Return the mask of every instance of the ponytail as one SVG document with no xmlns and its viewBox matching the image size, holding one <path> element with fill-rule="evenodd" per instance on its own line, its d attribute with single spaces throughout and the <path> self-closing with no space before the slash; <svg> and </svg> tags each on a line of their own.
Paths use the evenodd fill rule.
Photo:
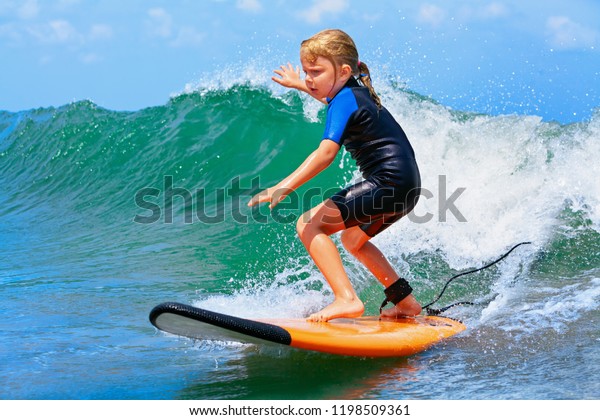
<svg viewBox="0 0 600 420">
<path fill-rule="evenodd" d="M 364 86 L 368 88 L 371 97 L 377 106 L 380 110 L 382 106 L 381 101 L 379 97 L 373 88 L 369 70 L 367 65 L 364 62 L 358 61 L 358 66 L 359 74 L 358 78 Z"/>
</svg>

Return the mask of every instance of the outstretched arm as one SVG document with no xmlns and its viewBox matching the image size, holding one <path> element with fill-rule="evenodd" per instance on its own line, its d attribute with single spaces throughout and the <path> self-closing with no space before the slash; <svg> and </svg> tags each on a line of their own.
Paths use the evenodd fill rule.
<svg viewBox="0 0 600 420">
<path fill-rule="evenodd" d="M 276 185 L 257 194 L 248 202 L 248 206 L 253 206 L 257 204 L 266 202 L 270 203 L 269 208 L 273 208 L 280 202 L 290 193 L 311 179 L 331 164 L 340 148 L 340 145 L 330 140 L 325 140 L 320 143 L 318 148 L 308 156 L 302 164 L 291 174 Z"/>
</svg>

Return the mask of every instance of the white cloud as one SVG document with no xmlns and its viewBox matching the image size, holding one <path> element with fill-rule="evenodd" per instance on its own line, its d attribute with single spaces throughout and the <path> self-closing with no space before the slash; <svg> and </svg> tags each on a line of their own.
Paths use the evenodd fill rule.
<svg viewBox="0 0 600 420">
<path fill-rule="evenodd" d="M 175 47 L 196 46 L 201 44 L 204 40 L 207 34 L 197 31 L 193 26 L 182 26 L 175 24 L 174 20 L 171 15 L 164 8 L 152 8 L 147 11 L 148 20 L 146 22 L 147 29 L 150 36 L 164 39 L 170 47 Z"/>
<path fill-rule="evenodd" d="M 484 22 L 484 24 L 489 21 L 506 18 L 510 16 L 510 8 L 503 2 L 494 1 L 489 3 L 473 5 L 464 5 L 457 9 L 454 13 L 459 22 Z"/>
<path fill-rule="evenodd" d="M 11 18 L 17 18 L 23 20 L 28 20 L 36 18 L 39 14 L 40 8 L 37 0 L 22 0 L 18 1 L 14 0 L 0 0 L 0 16 L 7 16 Z"/>
<path fill-rule="evenodd" d="M 93 64 L 102 61 L 102 57 L 95 53 L 88 53 L 80 56 L 80 60 L 85 64 Z"/>
<path fill-rule="evenodd" d="M 418 22 L 429 25 L 433 27 L 437 27 L 441 25 L 444 21 L 446 17 L 446 13 L 444 10 L 437 6 L 429 4 L 425 4 L 420 7 L 417 19 Z"/>
<path fill-rule="evenodd" d="M 261 11 L 263 7 L 259 0 L 238 0 L 236 3 L 236 7 L 242 10 L 256 13 Z"/>
<path fill-rule="evenodd" d="M 347 0 L 317 0 L 313 1 L 313 5 L 306 10 L 298 13 L 299 16 L 307 22 L 313 24 L 319 23 L 325 14 L 338 14 L 346 10 L 349 5 Z"/>
<path fill-rule="evenodd" d="M 11 44 L 18 44 L 23 38 L 22 34 L 14 24 L 10 23 L 6 24 L 0 24 L 0 39 L 5 39 Z"/>
<path fill-rule="evenodd" d="M 364 13 L 360 16 L 362 20 L 366 22 L 373 23 L 379 21 L 383 16 L 383 14 L 379 12 L 380 13 Z"/>
<path fill-rule="evenodd" d="M 594 29 L 586 27 L 576 22 L 572 21 L 569 17 L 563 16 L 552 16 L 547 19 L 546 24 L 546 29 L 549 37 L 548 41 L 551 47 L 564 50 L 573 49 L 577 49 L 595 47 L 600 39 L 600 32 Z"/>
<path fill-rule="evenodd" d="M 27 26 L 26 30 L 34 39 L 43 44 L 78 44 L 83 42 L 83 37 L 71 24 L 71 23 L 65 20 L 53 20 L 44 24 Z"/>
<path fill-rule="evenodd" d="M 48 23 L 46 27 L 50 29 L 47 33 L 50 42 L 63 43 L 80 40 L 80 36 L 76 29 L 66 20 L 53 20 Z"/>
<path fill-rule="evenodd" d="M 40 65 L 46 65 L 53 62 L 54 61 L 54 57 L 53 56 L 48 54 L 45 54 L 41 56 L 38 61 Z"/>
<path fill-rule="evenodd" d="M 183 26 L 179 31 L 177 35 L 170 45 L 175 47 L 196 46 L 200 45 L 204 41 L 206 34 L 199 32 L 194 28 L 189 26 Z"/>
<path fill-rule="evenodd" d="M 482 18 L 487 19 L 492 19 L 505 17 L 509 15 L 509 11 L 507 6 L 502 3 L 497 2 L 493 2 L 485 6 L 481 9 L 479 13 Z"/>
<path fill-rule="evenodd" d="M 38 16 L 39 12 L 39 6 L 37 0 L 27 0 L 17 7 L 16 11 L 19 18 L 24 19 L 32 19 Z"/>
<path fill-rule="evenodd" d="M 113 30 L 111 26 L 103 24 L 94 24 L 88 30 L 81 32 L 68 21 L 63 19 L 56 19 L 45 22 L 36 23 L 30 22 L 16 22 L 0 25 L 0 39 L 5 39 L 9 45 L 16 46 L 21 46 L 31 43 L 43 45 L 67 45 L 71 47 L 79 47 L 91 42 L 113 39 Z"/>
<path fill-rule="evenodd" d="M 113 30 L 111 26 L 103 24 L 95 24 L 90 28 L 89 35 L 89 40 L 107 40 L 113 38 Z"/>
<path fill-rule="evenodd" d="M 57 3 L 58 8 L 65 9 L 66 9 L 79 4 L 82 1 L 80 0 L 58 0 L 58 5 Z"/>
<path fill-rule="evenodd" d="M 151 35 L 163 38 L 167 38 L 171 36 L 172 32 L 172 27 L 173 21 L 171 16 L 168 12 L 161 8 L 153 8 L 146 11 L 149 18 L 147 22 L 147 27 Z"/>
</svg>

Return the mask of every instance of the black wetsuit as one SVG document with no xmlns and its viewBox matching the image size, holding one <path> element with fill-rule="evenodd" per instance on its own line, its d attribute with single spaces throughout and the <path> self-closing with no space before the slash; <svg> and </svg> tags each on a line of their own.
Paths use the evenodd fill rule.
<svg viewBox="0 0 600 420">
<path fill-rule="evenodd" d="M 371 97 L 367 88 L 360 85 L 352 76 L 333 99 L 329 100 L 326 125 L 323 140 L 330 140 L 344 146 L 356 162 L 365 180 L 347 187 L 330 197 L 340 210 L 346 227 L 360 226 L 371 238 L 414 209 L 420 194 L 420 176 L 413 149 L 404 132 L 386 108 L 378 108 Z"/>
</svg>

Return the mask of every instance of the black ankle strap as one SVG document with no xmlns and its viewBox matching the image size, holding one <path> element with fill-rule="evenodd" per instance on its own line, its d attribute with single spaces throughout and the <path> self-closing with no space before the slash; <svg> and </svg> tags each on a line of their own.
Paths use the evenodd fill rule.
<svg viewBox="0 0 600 420">
<path fill-rule="evenodd" d="M 383 309 L 388 303 L 392 303 L 395 305 L 400 302 L 412 293 L 413 289 L 412 288 L 407 280 L 403 278 L 399 278 L 399 279 L 383 291 L 386 297 L 380 307 L 380 315 Z"/>
</svg>

